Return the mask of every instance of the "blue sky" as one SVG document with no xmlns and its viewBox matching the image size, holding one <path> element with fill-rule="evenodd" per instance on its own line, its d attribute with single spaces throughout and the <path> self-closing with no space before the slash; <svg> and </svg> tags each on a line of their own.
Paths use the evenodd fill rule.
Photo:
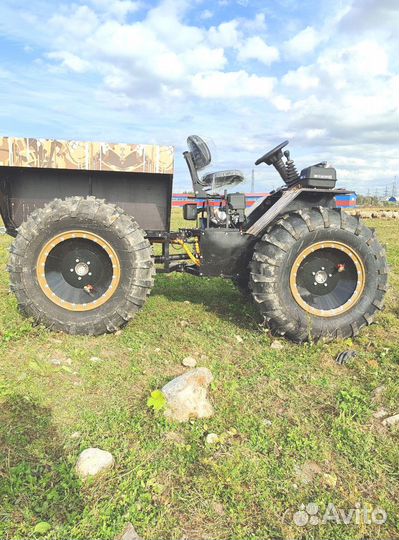
<svg viewBox="0 0 399 540">
<path fill-rule="evenodd" d="M 175 191 L 190 187 L 182 156 L 187 135 L 195 133 L 211 138 L 217 149 L 215 167 L 242 169 L 249 181 L 255 159 L 284 139 L 289 138 L 291 152 L 300 168 L 326 159 L 337 168 L 341 186 L 352 187 L 363 193 L 378 188 L 381 195 L 398 173 L 398 69 L 399 51 L 397 2 L 393 0 L 339 0 L 335 1 L 259 0 L 163 0 L 156 2 L 125 0 L 29 0 L 1 0 L 0 7 L 0 132 L 5 135 L 123 142 L 172 144 L 176 146 Z M 256 168 L 256 190 L 267 191 L 280 183 L 273 170 L 263 165 Z"/>
</svg>

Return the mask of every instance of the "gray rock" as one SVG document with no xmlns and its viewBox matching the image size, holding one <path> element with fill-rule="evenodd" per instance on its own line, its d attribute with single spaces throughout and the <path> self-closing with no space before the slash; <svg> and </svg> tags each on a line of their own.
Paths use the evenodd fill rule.
<svg viewBox="0 0 399 540">
<path fill-rule="evenodd" d="M 195 368 L 197 363 L 196 359 L 190 356 L 186 357 L 182 360 L 182 365 L 189 368 Z"/>
<path fill-rule="evenodd" d="M 50 363 L 55 366 L 60 366 L 62 364 L 61 360 L 57 359 L 53 359 L 49 361 L 51 362 Z"/>
<path fill-rule="evenodd" d="M 101 358 L 94 356 L 93 355 L 90 359 L 91 362 L 96 363 L 101 363 L 103 360 Z"/>
<path fill-rule="evenodd" d="M 215 444 L 218 442 L 219 442 L 219 437 L 217 434 L 213 433 L 209 433 L 206 437 L 206 443 L 210 445 Z"/>
<path fill-rule="evenodd" d="M 6 228 L 4 227 L 0 227 L 0 234 L 2 235 L 6 234 Z"/>
<path fill-rule="evenodd" d="M 388 412 L 384 409 L 383 408 L 378 410 L 373 413 L 373 417 L 378 419 L 383 418 L 388 415 Z"/>
<path fill-rule="evenodd" d="M 206 418 L 212 416 L 214 412 L 212 405 L 209 401 L 207 395 L 207 389 L 213 378 L 212 374 L 208 368 L 197 368 L 186 373 L 172 380 L 163 387 L 162 391 L 167 401 L 165 412 L 165 416 L 173 421 L 184 422 L 194 418 Z"/>
<path fill-rule="evenodd" d="M 297 480 L 304 484 L 308 484 L 312 482 L 316 476 L 322 473 L 320 466 L 316 462 L 307 461 L 301 465 L 295 465 L 294 469 Z"/>
<path fill-rule="evenodd" d="M 279 341 L 276 340 L 272 342 L 270 346 L 271 349 L 280 350 L 284 348 L 284 345 Z"/>
<path fill-rule="evenodd" d="M 385 426 L 391 426 L 395 425 L 399 423 L 399 412 L 398 414 L 391 416 L 383 420 L 382 424 Z"/>
<path fill-rule="evenodd" d="M 117 540 L 142 540 L 141 538 L 136 531 L 131 523 L 128 523 L 123 532 L 114 539 Z"/>
<path fill-rule="evenodd" d="M 84 479 L 90 476 L 95 476 L 113 467 L 114 463 L 114 459 L 111 453 L 97 448 L 88 448 L 80 454 L 76 467 L 76 471 L 79 477 Z"/>
</svg>

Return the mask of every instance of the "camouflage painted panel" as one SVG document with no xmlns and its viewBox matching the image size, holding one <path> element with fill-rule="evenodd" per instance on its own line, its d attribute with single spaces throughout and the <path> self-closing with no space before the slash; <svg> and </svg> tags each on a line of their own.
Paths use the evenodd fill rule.
<svg viewBox="0 0 399 540">
<path fill-rule="evenodd" d="M 39 139 L 6 137 L 0 137 L 0 166 L 30 167 L 47 168 L 95 170 L 150 173 L 173 174 L 174 160 L 174 148 L 170 146 L 127 144 L 115 144 L 88 142 Z"/>
</svg>

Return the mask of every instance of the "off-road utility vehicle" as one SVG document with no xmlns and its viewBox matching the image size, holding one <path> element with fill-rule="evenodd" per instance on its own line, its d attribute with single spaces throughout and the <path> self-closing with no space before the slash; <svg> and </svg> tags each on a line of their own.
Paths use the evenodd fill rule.
<svg viewBox="0 0 399 540">
<path fill-rule="evenodd" d="M 385 253 L 374 233 L 356 218 L 335 207 L 335 195 L 352 192 L 336 188 L 336 170 L 322 162 L 297 172 L 284 141 L 255 161 L 274 166 L 285 184 L 247 210 L 245 194 L 221 192 L 222 187 L 236 185 L 243 180 L 242 172 L 233 170 L 203 174 L 212 161 L 209 148 L 199 136 L 190 136 L 184 157 L 191 175 L 194 197 L 203 201 L 186 204 L 183 209 L 185 219 L 195 222 L 194 227 L 170 231 L 173 166 L 173 147 L 141 145 L 118 145 L 27 139 L 0 138 L 0 212 L 8 233 L 15 237 L 9 263 L 10 281 L 22 312 L 47 327 L 74 334 L 98 334 L 115 331 L 127 323 L 144 304 L 154 283 L 155 271 L 180 271 L 199 276 L 220 276 L 234 280 L 243 292 L 251 296 L 272 331 L 294 340 L 343 338 L 356 335 L 362 327 L 372 322 L 376 312 L 382 308 L 387 284 L 387 266 Z M 160 255 L 153 255 L 152 245 L 158 243 L 163 247 Z M 181 245 L 181 252 L 171 254 L 170 245 Z"/>
</svg>

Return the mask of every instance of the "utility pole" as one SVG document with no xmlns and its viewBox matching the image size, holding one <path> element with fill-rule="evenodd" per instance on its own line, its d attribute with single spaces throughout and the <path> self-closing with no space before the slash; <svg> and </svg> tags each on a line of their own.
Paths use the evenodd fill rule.
<svg viewBox="0 0 399 540">
<path fill-rule="evenodd" d="M 252 169 L 251 184 L 251 193 L 254 193 L 255 191 L 255 174 L 254 169 Z"/>
</svg>

